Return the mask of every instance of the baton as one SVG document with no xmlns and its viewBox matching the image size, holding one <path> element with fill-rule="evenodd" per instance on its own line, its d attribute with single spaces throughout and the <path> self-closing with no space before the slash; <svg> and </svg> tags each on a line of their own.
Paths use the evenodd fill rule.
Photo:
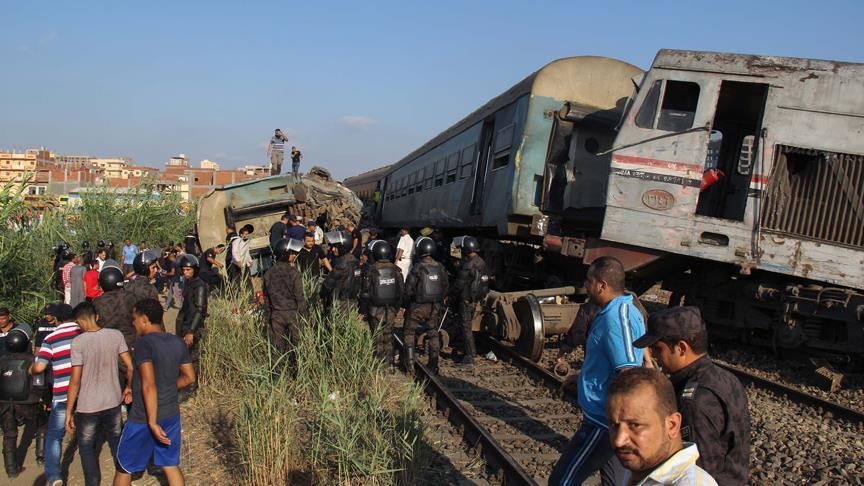
<svg viewBox="0 0 864 486">
<path fill-rule="evenodd" d="M 449 311 L 449 306 L 447 306 L 443 315 L 437 331 L 438 332 L 440 333 L 441 329 L 443 326 L 444 321 Z"/>
</svg>

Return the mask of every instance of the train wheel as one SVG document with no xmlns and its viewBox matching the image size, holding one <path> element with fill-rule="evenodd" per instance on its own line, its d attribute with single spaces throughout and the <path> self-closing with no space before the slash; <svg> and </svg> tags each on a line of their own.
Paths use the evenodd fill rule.
<svg viewBox="0 0 864 486">
<path fill-rule="evenodd" d="M 540 305 L 536 297 L 532 294 L 528 294 L 515 301 L 512 306 L 520 326 L 520 333 L 516 345 L 517 350 L 524 356 L 536 362 L 541 358 L 545 342 L 545 333 Z"/>
</svg>

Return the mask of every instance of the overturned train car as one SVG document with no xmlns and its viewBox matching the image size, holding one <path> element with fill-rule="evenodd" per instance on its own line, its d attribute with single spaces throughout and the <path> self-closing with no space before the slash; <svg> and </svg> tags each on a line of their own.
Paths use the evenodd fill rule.
<svg viewBox="0 0 864 486">
<path fill-rule="evenodd" d="M 544 286 L 579 285 L 585 265 L 602 255 L 614 255 L 626 265 L 631 285 L 641 292 L 661 280 L 675 303 L 699 304 L 715 336 L 724 335 L 777 348 L 807 347 L 841 359 L 862 359 L 864 345 L 864 65 L 827 61 L 662 49 L 645 75 L 633 66 L 608 58 L 576 57 L 552 62 L 384 171 L 376 184 L 383 196 L 372 212 L 383 227 L 437 225 L 452 235 L 469 231 L 484 237 L 483 246 L 501 285 L 508 288 L 521 281 L 543 281 Z"/>
</svg>

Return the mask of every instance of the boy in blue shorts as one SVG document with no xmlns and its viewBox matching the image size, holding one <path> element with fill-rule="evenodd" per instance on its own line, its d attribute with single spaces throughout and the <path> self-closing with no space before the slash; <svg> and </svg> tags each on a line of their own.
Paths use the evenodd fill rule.
<svg viewBox="0 0 864 486">
<path fill-rule="evenodd" d="M 152 456 L 154 465 L 163 468 L 170 486 L 183 485 L 185 481 L 180 467 L 181 427 L 178 390 L 195 382 L 195 372 L 187 349 L 182 339 L 165 331 L 163 323 L 163 308 L 156 299 L 144 299 L 134 305 L 132 315 L 133 324 L 139 336 L 134 349 L 134 373 L 132 385 L 133 404 L 121 436 L 117 456 L 118 468 L 114 480 L 114 485 L 131 485 L 132 473 L 145 471 Z"/>
</svg>

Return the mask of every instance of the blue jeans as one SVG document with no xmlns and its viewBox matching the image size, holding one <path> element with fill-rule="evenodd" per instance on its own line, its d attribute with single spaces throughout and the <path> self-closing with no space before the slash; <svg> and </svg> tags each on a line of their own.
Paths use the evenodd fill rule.
<svg viewBox="0 0 864 486">
<path fill-rule="evenodd" d="M 110 450 L 116 466 L 117 448 L 122 430 L 121 415 L 121 409 L 119 405 L 115 407 L 94 413 L 84 413 L 76 412 L 75 416 L 76 434 L 81 462 L 86 486 L 99 486 L 101 482 L 101 473 L 99 465 L 99 459 L 96 449 L 96 444 L 100 427 L 105 433 Z"/>
<path fill-rule="evenodd" d="M 46 481 L 47 484 L 51 484 L 54 480 L 62 479 L 61 464 L 62 444 L 65 433 L 66 401 L 60 403 L 55 402 L 52 407 L 49 417 L 46 434 L 44 457 L 44 466 Z"/>
</svg>

